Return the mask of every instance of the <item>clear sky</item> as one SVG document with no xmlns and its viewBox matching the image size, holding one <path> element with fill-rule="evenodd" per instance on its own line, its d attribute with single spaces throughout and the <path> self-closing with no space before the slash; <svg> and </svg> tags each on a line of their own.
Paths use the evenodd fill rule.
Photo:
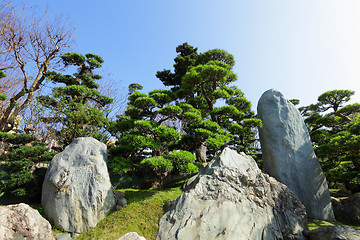
<svg viewBox="0 0 360 240">
<path fill-rule="evenodd" d="M 90 52 L 100 55 L 105 61 L 104 68 L 118 84 L 114 87 L 126 89 L 129 84 L 135 82 L 144 86 L 144 92 L 159 88 L 165 88 L 155 76 L 156 72 L 165 68 L 172 69 L 173 60 L 176 55 L 175 48 L 181 43 L 186 42 L 199 48 L 200 53 L 215 48 L 223 49 L 234 55 L 236 63 L 233 71 L 239 76 L 236 84 L 252 103 L 255 111 L 258 100 L 263 92 L 271 88 L 279 89 L 289 99 L 296 98 L 300 100 L 300 105 L 307 105 L 316 102 L 318 96 L 325 91 L 336 89 L 349 89 L 356 92 L 352 102 L 360 102 L 360 0 L 301 0 L 296 1 L 282 0 L 123 0 L 71 0 L 22 0 L 15 1 L 30 4 L 36 4 L 49 7 L 50 12 L 54 14 L 69 14 L 70 21 L 74 23 L 76 44 L 73 50 L 83 54 Z"/>
</svg>

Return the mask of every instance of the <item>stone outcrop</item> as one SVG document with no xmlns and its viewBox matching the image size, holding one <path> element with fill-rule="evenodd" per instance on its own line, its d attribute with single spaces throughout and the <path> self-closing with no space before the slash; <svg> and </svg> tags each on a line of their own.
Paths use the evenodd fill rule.
<svg viewBox="0 0 360 240">
<path fill-rule="evenodd" d="M 46 219 L 42 217 L 38 211 L 32 208 L 29 205 L 22 203 L 18 204 L 5 206 L 0 206 L 0 239 L 54 239 L 50 223 Z"/>
<path fill-rule="evenodd" d="M 108 215 L 110 211 L 115 205 L 115 201 L 106 164 L 107 154 L 107 150 L 106 145 L 92 138 L 86 137 L 82 137 L 75 140 L 60 153 L 53 158 L 45 176 L 42 192 L 42 204 L 44 211 L 48 218 L 54 222 L 56 226 L 66 231 L 73 233 L 79 233 L 87 231 L 90 228 L 95 227 L 97 223 Z"/>
<path fill-rule="evenodd" d="M 360 193 L 356 193 L 348 197 L 342 198 L 336 198 L 332 197 L 332 203 L 336 220 L 353 225 L 360 226 Z"/>
<path fill-rule="evenodd" d="M 128 233 L 127 233 L 118 239 L 116 240 L 146 240 L 146 239 L 135 232 L 130 232 Z"/>
<path fill-rule="evenodd" d="M 306 225 L 306 213 L 303 205 L 294 194 L 287 187 L 268 175 L 262 173 L 253 159 L 243 153 L 239 154 L 229 148 L 225 148 L 222 153 L 218 156 L 197 174 L 188 185 L 184 193 L 176 199 L 172 207 L 160 219 L 157 240 L 178 239 L 226 239 L 231 240 L 252 239 L 256 240 L 267 239 L 305 239 L 302 232 Z"/>
<path fill-rule="evenodd" d="M 308 216 L 312 218 L 334 221 L 334 217 L 327 182 L 313 149 L 308 131 L 300 113 L 291 102 L 284 98 L 283 94 L 275 89 L 272 89 L 265 92 L 261 97 L 258 104 L 258 116 L 262 121 L 263 127 L 259 129 L 264 167 L 266 172 L 284 184 L 297 195 L 305 206 Z"/>
<path fill-rule="evenodd" d="M 353 228 L 348 226 L 330 226 L 332 227 L 317 228 L 319 229 L 311 230 L 309 233 L 309 240 L 359 240 L 360 238 L 360 232 Z"/>
</svg>

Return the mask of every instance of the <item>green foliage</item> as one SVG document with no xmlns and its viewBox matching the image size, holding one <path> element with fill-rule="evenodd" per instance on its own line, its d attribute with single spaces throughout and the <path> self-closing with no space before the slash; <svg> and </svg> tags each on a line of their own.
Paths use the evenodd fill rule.
<svg viewBox="0 0 360 240">
<path fill-rule="evenodd" d="M 185 43 L 176 48 L 178 55 L 174 60 L 174 72 L 167 70 L 157 72 L 156 76 L 162 81 L 165 86 L 170 86 L 171 90 L 156 89 L 147 94 L 136 91 L 143 87 L 135 83 L 129 86 L 128 106 L 124 116 L 120 116 L 116 122 L 111 123 L 108 129 L 112 135 L 118 137 L 117 146 L 113 152 L 114 156 L 122 157 L 132 162 L 134 167 L 147 167 L 156 172 L 192 173 L 198 170 L 195 164 L 194 154 L 201 147 L 205 145 L 208 159 L 220 151 L 223 146 L 227 145 L 236 150 L 248 152 L 253 151 L 253 144 L 255 140 L 254 128 L 261 125 L 261 121 L 255 118 L 254 114 L 251 110 L 251 105 L 239 88 L 230 85 L 236 81 L 236 74 L 231 70 L 235 63 L 233 56 L 223 50 L 215 49 L 202 53 L 197 53 L 197 49 Z M 198 158 L 197 161 L 205 162 L 207 160 Z M 137 145 L 132 144 L 136 138 Z M 180 155 L 184 158 L 180 158 L 176 154 Z"/>
<path fill-rule="evenodd" d="M 76 73 L 72 75 L 65 75 L 55 72 L 47 72 L 46 77 L 56 83 L 61 83 L 66 85 L 53 88 L 52 96 L 42 96 L 38 98 L 39 101 L 46 110 L 47 116 L 42 119 L 45 123 L 47 128 L 55 135 L 56 139 L 65 146 L 72 142 L 77 137 L 90 136 L 102 141 L 106 140 L 105 131 L 105 127 L 108 122 L 106 115 L 108 111 L 106 107 L 114 101 L 110 98 L 102 95 L 96 89 L 100 86 L 95 82 L 102 77 L 93 73 L 95 69 L 100 68 L 103 62 L 102 58 L 96 55 L 89 53 L 84 56 L 77 53 L 67 53 L 61 56 L 65 66 L 72 65 L 79 67 Z"/>
<path fill-rule="evenodd" d="M 242 92 L 235 86 L 229 86 L 236 81 L 236 75 L 231 71 L 235 63 L 232 55 L 223 50 L 215 49 L 202 53 L 197 53 L 197 49 L 186 43 L 178 46 L 176 50 L 179 54 L 175 59 L 174 70 L 173 74 L 170 70 L 165 70 L 157 73 L 157 77 L 167 86 L 173 86 L 172 90 L 176 97 L 175 101 L 180 102 L 185 102 L 201 113 L 201 115 L 194 114 L 194 111 L 184 111 L 181 115 L 180 120 L 191 120 L 189 123 L 184 125 L 185 133 L 182 143 L 183 148 L 187 150 L 192 151 L 203 143 L 207 142 L 207 148 L 213 148 L 210 152 L 217 153 L 221 147 L 220 143 L 227 143 L 229 147 L 249 153 L 253 149 L 252 144 L 256 139 L 253 129 L 260 125 L 262 122 L 254 118 L 254 114 L 251 110 L 251 105 Z M 221 137 L 217 136 L 215 138 L 207 131 L 213 131 L 202 127 L 196 130 L 196 125 L 203 120 L 210 120 L 218 124 L 224 131 L 220 134 L 217 129 L 214 135 L 225 134 Z M 220 107 L 215 107 L 218 102 L 226 102 Z M 233 126 L 242 126 L 242 131 L 233 132 L 235 129 L 239 130 L 239 127 Z M 251 118 L 253 121 L 246 121 Z"/>
<path fill-rule="evenodd" d="M 2 78 L 6 77 L 6 74 L 2 71 L 0 69 L 0 78 Z"/>
<path fill-rule="evenodd" d="M 148 167 L 150 167 L 152 170 L 160 172 L 168 172 L 172 170 L 173 169 L 173 165 L 171 161 L 170 160 L 165 158 L 162 156 L 156 156 L 154 157 L 146 158 L 141 161 L 141 165 Z"/>
<path fill-rule="evenodd" d="M 354 92 L 349 90 L 334 90 L 326 92 L 319 96 L 318 103 L 303 107 L 299 109 L 305 118 L 305 122 L 309 130 L 312 141 L 317 155 L 325 173 L 330 185 L 335 185 L 339 183 L 344 184 L 348 187 L 352 184 L 356 184 L 360 178 L 360 162 L 359 158 L 360 148 L 360 106 L 358 103 L 354 104 L 345 105 L 350 99 Z"/>
<path fill-rule="evenodd" d="M 35 136 L 24 134 L 13 134 L 2 132 L 0 132 L 0 141 L 9 142 L 7 143 L 14 144 L 26 144 L 35 141 L 37 138 Z"/>
<path fill-rule="evenodd" d="M 198 171 L 198 167 L 194 165 L 196 158 L 193 154 L 187 151 L 179 150 L 178 150 L 170 152 L 167 156 L 167 157 L 174 167 L 174 170 L 179 173 L 194 173 Z"/>
<path fill-rule="evenodd" d="M 5 94 L 0 94 L 0 101 L 4 101 L 8 98 L 7 97 Z"/>
<path fill-rule="evenodd" d="M 133 83 L 128 86 L 129 95 L 133 94 L 134 93 L 139 90 L 142 90 L 143 88 L 143 86 L 139 84 L 135 83 Z"/>
<path fill-rule="evenodd" d="M 2 164 L 0 170 L 0 193 L 11 193 L 18 196 L 23 196 L 32 197 L 40 193 L 42 183 L 37 180 L 38 177 L 35 170 L 38 163 L 47 163 L 51 160 L 55 153 L 49 152 L 49 148 L 43 143 L 36 142 L 36 137 L 24 134 L 12 134 L 0 132 L 0 140 L 6 143 L 5 148 L 8 152 L 8 153 L 0 157 Z"/>
<path fill-rule="evenodd" d="M 1 94 L 0 92 L 0 101 L 4 101 L 8 98 L 7 97 L 5 94 Z M 0 79 L 6 77 L 6 74 L 2 71 L 0 69 Z"/>
</svg>

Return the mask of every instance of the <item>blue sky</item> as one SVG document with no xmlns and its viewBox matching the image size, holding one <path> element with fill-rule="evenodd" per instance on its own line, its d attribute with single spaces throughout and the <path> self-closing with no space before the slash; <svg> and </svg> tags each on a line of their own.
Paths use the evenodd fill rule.
<svg viewBox="0 0 360 240">
<path fill-rule="evenodd" d="M 172 69 L 173 60 L 176 55 L 175 48 L 181 43 L 186 42 L 199 48 L 200 53 L 215 48 L 223 49 L 234 55 L 236 62 L 234 72 L 239 76 L 236 84 L 252 103 L 255 111 L 258 100 L 263 92 L 271 88 L 278 88 L 288 99 L 295 98 L 300 99 L 300 106 L 316 102 L 318 96 L 325 91 L 336 89 L 349 89 L 356 92 L 352 102 L 360 102 L 360 13 L 360 1 L 354 0 L 341 1 L 329 0 L 305 0 L 299 1 L 277 0 L 222 0 L 108 0 L 98 1 L 64 0 L 60 1 L 50 0 L 17 0 L 17 3 L 36 4 L 49 7 L 51 14 L 68 14 L 75 27 L 74 37 L 77 43 L 73 50 L 83 54 L 90 52 L 100 55 L 105 60 L 104 69 L 118 84 L 113 87 L 126 89 L 129 84 L 135 82 L 144 86 L 144 92 L 163 87 L 162 83 L 154 76 L 158 70 Z"/>
</svg>

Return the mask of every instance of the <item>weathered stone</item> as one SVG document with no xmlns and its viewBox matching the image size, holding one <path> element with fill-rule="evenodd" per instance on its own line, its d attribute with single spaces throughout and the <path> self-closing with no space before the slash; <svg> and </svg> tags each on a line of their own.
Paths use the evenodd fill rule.
<svg viewBox="0 0 360 240">
<path fill-rule="evenodd" d="M 230 239 L 252 239 L 256 240 L 267 239 L 305 239 L 302 232 L 306 225 L 306 216 L 305 207 L 287 187 L 268 175 L 262 173 L 253 159 L 243 153 L 239 154 L 226 147 L 223 152 L 198 173 L 181 196 L 175 200 L 174 205 L 160 219 L 157 240 L 181 239 Z"/>
<path fill-rule="evenodd" d="M 45 213 L 59 228 L 72 233 L 79 233 L 87 231 L 90 228 L 95 227 L 97 223 L 108 215 L 110 211 L 115 205 L 115 199 L 113 193 L 106 164 L 107 154 L 107 150 L 106 145 L 92 138 L 87 137 L 83 137 L 75 140 L 60 153 L 53 158 L 45 176 L 42 193 L 42 204 Z"/>
<path fill-rule="evenodd" d="M 0 239 L 54 239 L 50 223 L 44 218 L 40 215 L 38 211 L 32 208 L 29 205 L 22 203 L 18 204 L 5 206 L 0 206 Z"/>
<path fill-rule="evenodd" d="M 127 201 L 125 197 L 125 193 L 124 192 L 116 191 L 115 190 L 114 194 L 116 201 L 116 209 L 119 210 L 124 207 L 127 203 Z"/>
<path fill-rule="evenodd" d="M 127 233 L 118 239 L 116 240 L 146 240 L 146 239 L 135 232 L 130 232 L 128 233 Z"/>
<path fill-rule="evenodd" d="M 71 240 L 71 235 L 68 233 L 57 233 L 56 236 L 56 240 Z"/>
<path fill-rule="evenodd" d="M 332 203 L 336 220 L 353 225 L 360 226 L 360 193 L 356 193 L 348 197 L 338 198 L 336 198 L 332 197 Z"/>
<path fill-rule="evenodd" d="M 284 98 L 283 94 L 275 89 L 272 89 L 265 92 L 261 97 L 258 104 L 258 116 L 262 121 L 263 127 L 259 129 L 264 167 L 266 172 L 284 184 L 297 195 L 305 206 L 308 216 L 312 218 L 334 221 L 334 216 L 332 208 L 328 186 L 320 165 L 314 152 L 308 131 L 300 113 L 291 102 Z"/>
<path fill-rule="evenodd" d="M 347 226 L 330 226 L 332 227 L 317 228 L 319 229 L 311 230 L 309 233 L 309 240 L 359 240 L 360 238 L 360 231 L 358 231 L 351 227 Z"/>
</svg>

